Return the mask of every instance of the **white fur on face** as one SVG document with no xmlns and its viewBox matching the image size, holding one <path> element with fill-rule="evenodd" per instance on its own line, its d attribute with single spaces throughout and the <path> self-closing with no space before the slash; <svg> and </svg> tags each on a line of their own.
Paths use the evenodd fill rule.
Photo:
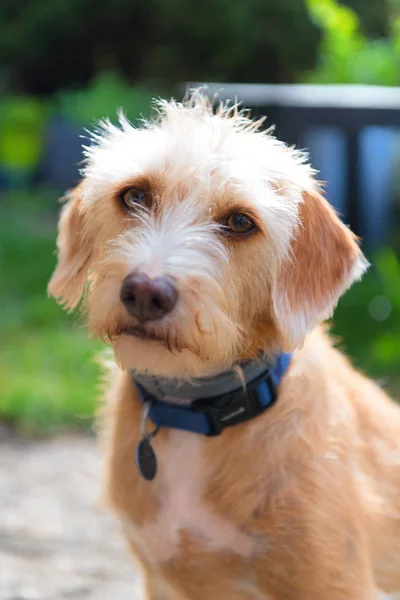
<svg viewBox="0 0 400 600">
<path fill-rule="evenodd" d="M 287 254 L 294 229 L 298 223 L 298 205 L 302 200 L 302 193 L 315 187 L 312 177 L 313 171 L 307 163 L 305 154 L 287 146 L 266 132 L 257 132 L 255 123 L 245 117 L 235 109 L 221 109 L 216 115 L 212 114 L 205 99 L 195 95 L 188 105 L 171 102 L 159 102 L 160 119 L 154 123 L 148 123 L 141 129 L 135 128 L 120 114 L 120 128 L 107 121 L 101 123 L 99 131 L 93 135 L 95 145 L 86 148 L 87 165 L 84 170 L 85 180 L 84 195 L 87 206 L 110 195 L 118 185 L 142 175 L 161 176 L 173 183 L 193 181 L 193 189 L 199 202 L 209 199 L 228 184 L 236 189 L 236 193 L 251 202 L 261 212 L 276 258 L 284 258 Z"/>
</svg>

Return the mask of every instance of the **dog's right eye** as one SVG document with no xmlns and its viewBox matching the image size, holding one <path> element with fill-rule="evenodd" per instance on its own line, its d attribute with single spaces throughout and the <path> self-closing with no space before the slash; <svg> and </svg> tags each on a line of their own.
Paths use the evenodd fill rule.
<svg viewBox="0 0 400 600">
<path fill-rule="evenodd" d="M 149 202 L 149 193 L 143 190 L 136 188 L 131 188 L 121 194 L 120 198 L 124 206 L 130 210 L 134 209 L 138 206 L 147 206 Z"/>
</svg>

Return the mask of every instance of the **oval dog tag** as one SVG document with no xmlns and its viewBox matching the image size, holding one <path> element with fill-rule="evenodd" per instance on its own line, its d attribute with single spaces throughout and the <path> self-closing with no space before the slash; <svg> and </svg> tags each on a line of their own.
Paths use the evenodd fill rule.
<svg viewBox="0 0 400 600">
<path fill-rule="evenodd" d="M 135 456 L 135 460 L 137 468 L 141 476 L 145 479 L 149 481 L 153 480 L 156 474 L 157 470 L 157 463 L 156 456 L 150 442 L 149 438 L 145 437 L 138 444 L 136 448 Z"/>
</svg>

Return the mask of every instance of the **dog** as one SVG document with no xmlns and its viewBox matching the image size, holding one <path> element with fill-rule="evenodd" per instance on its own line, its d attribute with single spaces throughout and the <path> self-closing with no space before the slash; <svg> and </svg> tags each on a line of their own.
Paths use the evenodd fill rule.
<svg viewBox="0 0 400 600">
<path fill-rule="evenodd" d="M 369 266 L 353 233 L 343 224 L 325 199 L 305 154 L 280 142 L 234 103 L 214 106 L 205 93 L 196 89 L 182 102 L 158 101 L 156 118 L 135 129 L 121 113 L 118 126 L 102 121 L 88 148 L 81 183 L 69 193 L 59 221 L 57 266 L 49 284 L 49 293 L 70 310 L 82 304 L 90 332 L 111 344 L 115 356 L 106 397 L 107 429 L 106 497 L 118 516 L 130 547 L 143 568 L 147 600 L 371 600 L 400 597 L 400 410 L 377 385 L 355 370 L 333 343 L 322 323 L 331 316 L 340 296 Z"/>
</svg>

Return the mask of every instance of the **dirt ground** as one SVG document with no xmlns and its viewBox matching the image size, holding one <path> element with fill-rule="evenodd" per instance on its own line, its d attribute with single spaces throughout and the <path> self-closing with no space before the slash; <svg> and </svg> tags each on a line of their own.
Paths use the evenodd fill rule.
<svg viewBox="0 0 400 600">
<path fill-rule="evenodd" d="M 87 437 L 71 436 L 42 441 L 23 441 L 0 425 L 0 600 L 143 600 L 139 577 L 113 519 L 98 506 L 100 497 L 100 454 L 94 439 Z"/>
</svg>

